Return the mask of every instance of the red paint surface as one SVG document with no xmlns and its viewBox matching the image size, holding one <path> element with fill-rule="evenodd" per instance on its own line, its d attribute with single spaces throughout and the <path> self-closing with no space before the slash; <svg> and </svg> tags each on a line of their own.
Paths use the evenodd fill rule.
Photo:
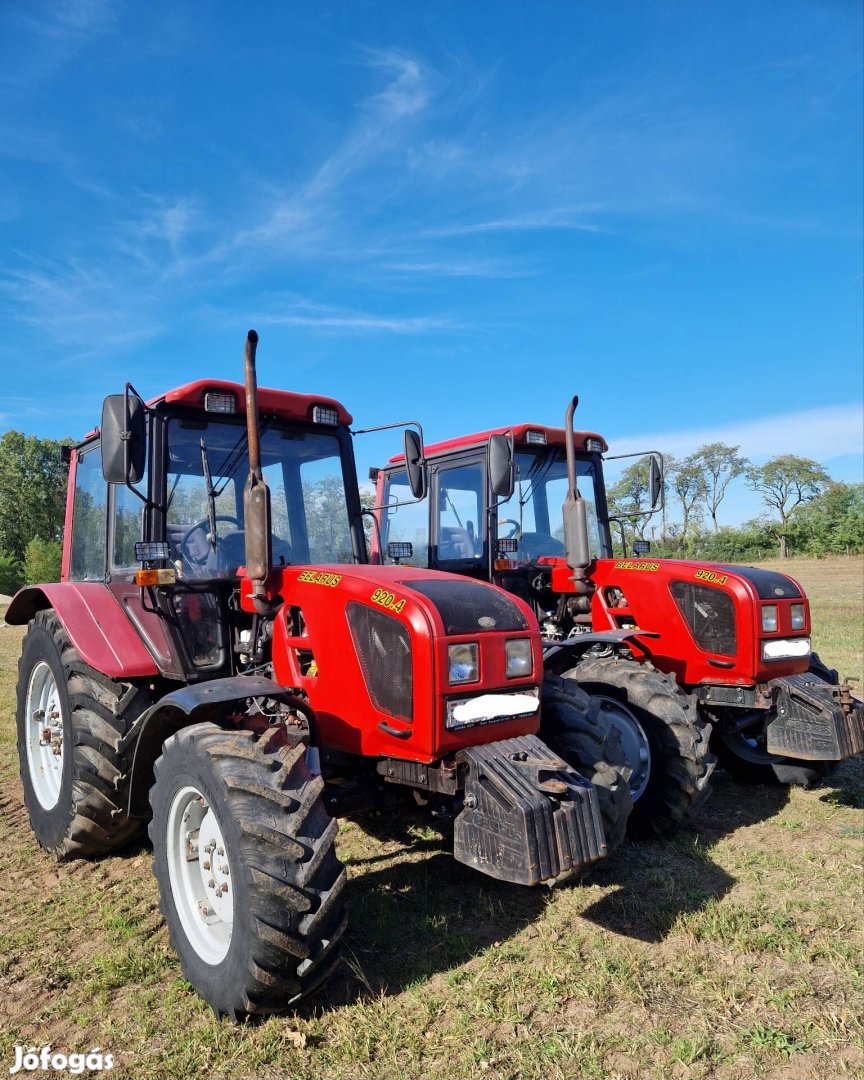
<svg viewBox="0 0 864 1080">
<path fill-rule="evenodd" d="M 485 446 L 492 434 L 513 434 L 515 446 L 537 446 L 527 442 L 526 433 L 530 431 L 535 432 L 542 432 L 546 435 L 547 445 L 566 446 L 566 438 L 564 429 L 544 426 L 539 424 L 520 424 L 515 426 L 494 428 L 481 432 L 459 437 L 430 445 L 425 448 L 425 456 L 430 457 L 468 448 Z M 579 450 L 584 450 L 588 439 L 595 439 L 602 443 L 602 450 L 605 454 L 609 447 L 601 434 L 590 431 L 575 431 L 574 436 L 574 445 Z M 390 458 L 389 463 L 398 463 L 404 460 L 404 455 L 400 454 Z"/>
<path fill-rule="evenodd" d="M 38 610 L 53 608 L 63 624 L 74 646 L 86 664 L 112 678 L 128 678 L 158 674 L 156 665 L 123 610 L 106 584 L 95 582 L 64 582 L 24 588 L 15 595 L 6 613 L 6 621 L 14 625 L 26 624 Z"/>
<path fill-rule="evenodd" d="M 543 665 L 540 632 L 531 610 L 515 597 L 509 597 L 525 615 L 528 630 L 447 635 L 436 608 L 427 597 L 410 589 L 412 581 L 447 578 L 464 585 L 464 578 L 412 567 L 323 565 L 314 567 L 292 566 L 277 570 L 268 581 L 269 592 L 282 595 L 285 602 L 275 621 L 273 644 L 274 674 L 279 683 L 304 689 L 318 718 L 323 745 L 368 756 L 393 756 L 427 763 L 467 745 L 477 745 L 538 731 L 539 712 L 528 718 L 511 720 L 454 733 L 446 730 L 446 699 L 486 692 L 524 690 L 539 684 Z M 408 723 L 374 708 L 346 620 L 345 606 L 354 600 L 381 612 L 386 610 L 371 602 L 372 593 L 380 586 L 406 602 L 401 612 L 385 612 L 408 627 L 412 644 L 413 692 L 413 723 Z M 449 686 L 447 646 L 459 642 L 478 642 L 480 647 L 480 681 L 465 686 Z M 532 642 L 534 673 L 530 678 L 506 679 L 504 641 L 527 636 Z M 298 640 L 289 635 L 287 608 L 301 607 L 309 636 Z M 296 657 L 297 648 L 312 650 L 318 669 L 317 677 L 302 676 Z M 335 586 L 299 581 L 300 574 L 311 569 L 341 577 Z M 411 738 L 400 739 L 379 730 L 381 720 L 396 730 L 412 730 Z M 251 609 L 251 585 L 245 578 L 241 583 L 242 605 Z"/>
</svg>

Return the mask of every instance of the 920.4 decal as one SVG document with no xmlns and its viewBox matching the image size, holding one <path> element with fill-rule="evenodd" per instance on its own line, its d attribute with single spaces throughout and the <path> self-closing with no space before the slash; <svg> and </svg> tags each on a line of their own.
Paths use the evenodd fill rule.
<svg viewBox="0 0 864 1080">
<path fill-rule="evenodd" d="M 706 581 L 716 584 L 721 585 L 725 584 L 728 578 L 727 574 L 720 574 L 710 570 L 704 569 L 699 569 L 695 571 L 695 578 L 699 580 Z"/>
<path fill-rule="evenodd" d="M 380 588 L 375 589 L 370 598 L 372 602 L 379 605 L 392 612 L 399 613 L 403 610 L 406 602 L 404 598 L 398 598 L 392 593 Z"/>
</svg>

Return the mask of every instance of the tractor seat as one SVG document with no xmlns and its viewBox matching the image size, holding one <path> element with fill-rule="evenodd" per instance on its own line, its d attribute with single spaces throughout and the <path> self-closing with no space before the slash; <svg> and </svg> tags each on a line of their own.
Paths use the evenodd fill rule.
<svg viewBox="0 0 864 1080">
<path fill-rule="evenodd" d="M 444 560 L 472 559 L 476 557 L 473 543 L 469 534 L 466 529 L 457 527 L 440 527 L 438 558 Z"/>
</svg>

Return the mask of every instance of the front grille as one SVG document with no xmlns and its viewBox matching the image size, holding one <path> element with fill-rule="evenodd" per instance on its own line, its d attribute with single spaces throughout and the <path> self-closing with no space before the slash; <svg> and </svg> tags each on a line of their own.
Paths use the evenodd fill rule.
<svg viewBox="0 0 864 1080">
<path fill-rule="evenodd" d="M 352 602 L 347 605 L 347 619 L 354 644 L 372 702 L 377 709 L 390 715 L 411 722 L 413 718 L 412 650 L 408 629 L 394 617 L 363 604 Z"/>
<path fill-rule="evenodd" d="M 438 611 L 448 635 L 502 631 L 527 630 L 527 621 L 518 606 L 504 593 L 491 586 L 467 580 L 456 581 L 429 579 L 401 582 L 404 586 L 426 596 L 434 605 Z"/>
<path fill-rule="evenodd" d="M 680 580 L 672 582 L 670 590 L 698 646 L 705 651 L 733 657 L 737 651 L 734 604 L 730 596 L 716 588 L 711 588 Z"/>
</svg>

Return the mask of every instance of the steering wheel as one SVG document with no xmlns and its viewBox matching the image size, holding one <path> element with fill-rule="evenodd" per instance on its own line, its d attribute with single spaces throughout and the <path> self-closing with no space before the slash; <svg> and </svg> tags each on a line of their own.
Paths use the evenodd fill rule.
<svg viewBox="0 0 864 1080">
<path fill-rule="evenodd" d="M 209 530 L 210 518 L 205 518 L 195 523 L 187 529 L 182 538 L 179 547 L 181 556 L 192 565 L 199 566 L 205 565 L 210 555 L 210 543 L 208 539 L 208 549 L 203 557 L 194 556 L 189 550 L 188 544 L 192 534 L 199 530 Z M 228 522 L 234 524 L 239 532 L 241 528 L 240 523 L 236 517 L 225 515 L 216 515 L 215 522 Z"/>
<path fill-rule="evenodd" d="M 497 523 L 499 530 L 504 525 L 508 525 L 512 526 L 512 529 L 508 535 L 501 539 L 518 539 L 521 535 L 522 531 L 519 522 L 513 519 L 505 518 L 500 518 Z"/>
</svg>

